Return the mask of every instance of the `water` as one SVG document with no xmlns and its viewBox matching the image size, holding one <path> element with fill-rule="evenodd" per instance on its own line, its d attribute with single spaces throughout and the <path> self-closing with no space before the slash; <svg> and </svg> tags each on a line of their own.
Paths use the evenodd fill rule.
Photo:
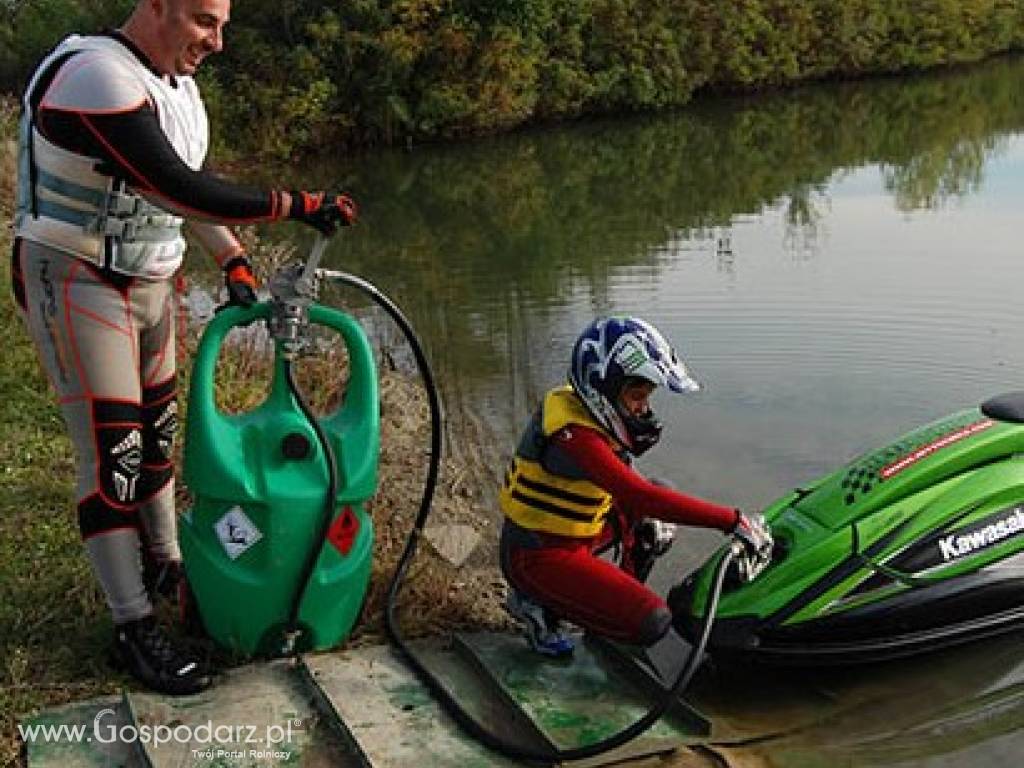
<svg viewBox="0 0 1024 768">
<path fill-rule="evenodd" d="M 450 448 L 476 462 L 480 478 L 493 482 L 542 392 L 563 380 L 571 341 L 594 315 L 611 312 L 641 314 L 673 339 L 707 390 L 689 401 L 662 395 L 654 405 L 666 424 L 665 436 L 640 467 L 696 494 L 750 510 L 917 425 L 1024 385 L 1024 315 L 1021 211 L 1024 205 L 1024 60 L 1018 57 L 952 73 L 813 87 L 759 98 L 717 98 L 670 116 L 603 121 L 445 147 L 378 153 L 294 173 L 304 184 L 341 185 L 356 192 L 364 211 L 361 226 L 333 242 L 328 262 L 370 279 L 399 301 L 423 339 L 443 389 L 451 426 Z M 1005 641 L 910 664 L 885 666 L 840 679 L 721 681 L 702 695 L 721 721 L 764 723 L 759 734 L 800 727 L 802 735 L 765 742 L 765 765 L 1004 765 L 1024 750 L 1018 635 Z M 657 572 L 662 587 L 701 560 L 719 536 L 688 531 L 672 562 Z"/>
</svg>

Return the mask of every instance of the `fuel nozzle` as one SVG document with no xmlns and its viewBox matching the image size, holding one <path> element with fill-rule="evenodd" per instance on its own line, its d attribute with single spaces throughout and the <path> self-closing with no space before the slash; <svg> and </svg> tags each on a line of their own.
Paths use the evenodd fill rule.
<svg viewBox="0 0 1024 768">
<path fill-rule="evenodd" d="M 278 269 L 268 283 L 273 302 L 273 309 L 269 324 L 271 335 L 281 346 L 285 359 L 294 360 L 309 342 L 309 325 L 308 308 L 318 297 L 319 289 L 318 268 L 327 244 L 327 237 L 318 235 L 313 245 L 309 258 L 305 263 L 297 262 L 285 265 Z"/>
</svg>

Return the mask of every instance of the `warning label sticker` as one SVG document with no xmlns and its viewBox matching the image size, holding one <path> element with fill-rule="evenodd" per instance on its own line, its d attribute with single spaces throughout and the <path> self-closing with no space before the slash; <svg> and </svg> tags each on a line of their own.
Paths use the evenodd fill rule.
<svg viewBox="0 0 1024 768">
<path fill-rule="evenodd" d="M 226 553 L 230 559 L 235 560 L 263 538 L 263 534 L 245 513 L 241 507 L 236 505 L 227 511 L 214 525 L 215 531 Z"/>
</svg>

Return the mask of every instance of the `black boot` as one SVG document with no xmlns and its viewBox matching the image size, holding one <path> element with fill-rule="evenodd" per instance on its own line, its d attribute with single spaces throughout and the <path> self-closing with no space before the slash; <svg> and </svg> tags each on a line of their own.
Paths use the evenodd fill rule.
<svg viewBox="0 0 1024 768">
<path fill-rule="evenodd" d="M 197 655 L 176 646 L 174 642 L 158 624 L 152 615 L 144 618 L 115 626 L 115 647 L 122 663 L 128 672 L 152 690 L 171 695 L 184 695 L 197 693 L 209 687 L 212 681 L 204 663 Z"/>
</svg>

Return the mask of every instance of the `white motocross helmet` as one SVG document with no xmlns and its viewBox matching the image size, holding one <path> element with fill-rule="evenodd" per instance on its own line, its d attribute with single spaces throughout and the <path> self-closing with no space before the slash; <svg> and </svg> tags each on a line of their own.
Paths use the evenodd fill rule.
<svg viewBox="0 0 1024 768">
<path fill-rule="evenodd" d="M 595 419 L 603 426 L 631 453 L 638 456 L 656 443 L 660 436 L 661 425 L 652 412 L 639 417 L 629 414 L 620 405 L 619 396 L 628 379 L 642 379 L 658 387 L 663 386 L 676 393 L 696 392 L 701 388 L 673 349 L 658 330 L 644 320 L 633 317 L 609 317 L 595 320 L 582 332 L 573 347 L 569 372 L 569 382 Z"/>
</svg>

